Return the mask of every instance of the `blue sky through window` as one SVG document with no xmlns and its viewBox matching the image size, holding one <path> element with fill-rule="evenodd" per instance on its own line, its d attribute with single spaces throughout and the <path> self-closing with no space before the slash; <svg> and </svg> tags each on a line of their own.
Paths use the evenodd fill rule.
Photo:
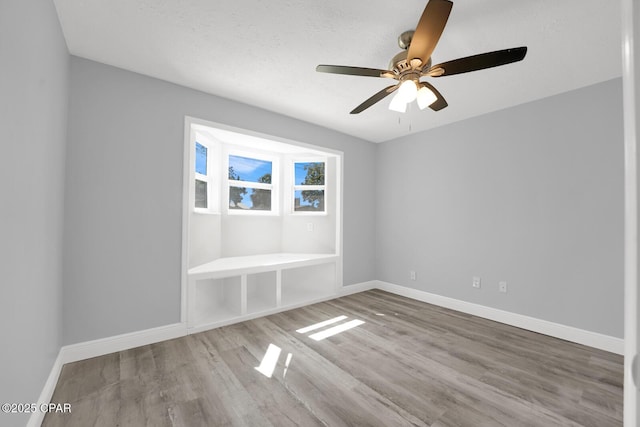
<svg viewBox="0 0 640 427">
<path fill-rule="evenodd" d="M 207 149 L 208 148 L 197 142 L 196 143 L 196 148 L 195 171 L 202 175 L 207 175 Z"/>
<path fill-rule="evenodd" d="M 250 196 L 257 190 L 249 188 L 246 188 L 247 192 L 247 193 L 242 196 L 242 201 L 240 202 L 242 207 L 242 209 L 255 209 L 253 201 Z M 262 190 L 260 191 L 266 192 L 270 195 L 271 194 L 271 190 Z M 270 210 L 270 203 L 268 208 L 258 209 L 259 210 Z M 233 207 L 233 206 L 230 202 L 230 206 Z"/>
<path fill-rule="evenodd" d="M 260 178 L 266 174 L 272 174 L 272 162 L 263 160 L 238 156 L 230 155 L 229 158 L 229 166 L 232 167 L 236 175 L 239 175 L 239 180 L 250 182 L 260 182 Z"/>
<path fill-rule="evenodd" d="M 312 202 L 304 200 L 303 196 L 302 198 L 302 193 L 304 193 L 300 190 L 296 190 L 295 192 L 294 190 L 294 199 L 296 207 L 298 206 L 305 207 L 312 206 Z"/>
<path fill-rule="evenodd" d="M 295 163 L 295 185 L 298 185 L 303 183 L 306 176 L 306 172 L 304 168 L 304 166 L 308 164 L 309 163 Z"/>
<path fill-rule="evenodd" d="M 305 170 L 305 166 L 309 166 L 313 167 L 314 165 L 323 164 L 322 162 L 296 162 L 294 167 L 295 171 L 294 170 L 295 175 L 294 180 L 295 181 L 294 185 L 300 185 L 304 184 L 305 179 L 307 175 L 307 170 Z M 320 185 L 324 185 L 324 179 L 321 183 L 317 183 Z M 322 169 L 324 170 L 324 166 Z"/>
<path fill-rule="evenodd" d="M 309 211 L 324 212 L 324 190 L 301 190 L 307 185 L 325 185 L 324 174 L 325 162 L 295 162 L 294 167 L 294 181 L 297 188 L 294 192 L 294 211 Z"/>
<path fill-rule="evenodd" d="M 232 167 L 235 175 L 239 177 L 238 180 L 250 182 L 261 182 L 260 178 L 267 174 L 272 175 L 272 162 L 264 160 L 239 156 L 231 155 L 229 157 L 229 167 Z M 250 188 L 247 188 L 246 194 L 243 195 L 241 203 L 244 209 L 253 209 L 253 203 L 251 196 L 255 190 Z M 271 182 L 271 179 L 266 182 Z"/>
</svg>

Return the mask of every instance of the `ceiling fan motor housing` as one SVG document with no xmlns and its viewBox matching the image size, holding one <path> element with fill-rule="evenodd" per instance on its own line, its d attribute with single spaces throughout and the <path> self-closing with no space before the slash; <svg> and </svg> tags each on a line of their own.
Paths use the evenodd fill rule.
<svg viewBox="0 0 640 427">
<path fill-rule="evenodd" d="M 399 47 L 405 50 L 407 50 L 409 47 L 415 32 L 414 30 L 410 30 L 403 32 L 398 38 L 398 43 Z"/>
<path fill-rule="evenodd" d="M 391 60 L 388 68 L 394 72 L 399 75 L 410 70 L 414 69 L 411 64 L 407 59 L 408 50 L 403 50 L 394 56 Z M 431 59 L 429 59 L 426 64 L 419 69 L 428 69 L 431 65 Z"/>
</svg>

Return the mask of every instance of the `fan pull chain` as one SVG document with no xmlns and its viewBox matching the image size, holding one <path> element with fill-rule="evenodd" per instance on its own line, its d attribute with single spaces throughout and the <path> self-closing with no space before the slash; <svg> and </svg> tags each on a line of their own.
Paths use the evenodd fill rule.
<svg viewBox="0 0 640 427">
<path fill-rule="evenodd" d="M 408 131 L 411 132 L 412 130 L 412 123 L 410 120 L 408 126 Z M 401 126 L 402 126 L 401 116 L 398 116 L 398 125 Z"/>
</svg>

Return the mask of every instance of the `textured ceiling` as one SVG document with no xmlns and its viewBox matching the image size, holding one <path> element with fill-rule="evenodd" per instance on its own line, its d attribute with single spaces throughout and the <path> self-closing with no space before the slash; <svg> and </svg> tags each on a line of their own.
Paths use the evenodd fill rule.
<svg viewBox="0 0 640 427">
<path fill-rule="evenodd" d="M 253 0 L 218 1 L 208 0 L 54 0 L 71 54 L 147 75 L 270 110 L 375 142 L 380 142 L 621 76 L 620 2 L 615 0 L 457 0 L 441 39 L 433 54 L 436 63 L 483 52 L 528 45 L 528 55 L 522 62 L 466 74 L 430 79 L 450 105 L 440 112 L 418 110 L 415 104 L 404 115 L 387 110 L 390 97 L 358 115 L 350 115 L 349 111 L 390 82 L 384 79 L 315 73 L 315 66 L 320 63 L 380 68 L 386 68 L 391 57 L 400 51 L 396 39 L 401 32 L 414 28 L 426 4 L 425 0 L 386 1 L 378 0 L 324 1 L 278 0 L 269 1 Z"/>
</svg>

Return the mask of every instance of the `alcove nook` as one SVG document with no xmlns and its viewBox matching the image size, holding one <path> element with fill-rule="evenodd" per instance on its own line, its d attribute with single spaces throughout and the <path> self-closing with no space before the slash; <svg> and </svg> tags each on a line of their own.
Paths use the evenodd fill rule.
<svg viewBox="0 0 640 427">
<path fill-rule="evenodd" d="M 342 286 L 341 226 L 342 210 L 342 153 L 298 142 L 256 133 L 187 117 L 185 123 L 183 222 L 183 262 L 182 317 L 192 333 L 331 298 L 337 295 Z"/>
</svg>

